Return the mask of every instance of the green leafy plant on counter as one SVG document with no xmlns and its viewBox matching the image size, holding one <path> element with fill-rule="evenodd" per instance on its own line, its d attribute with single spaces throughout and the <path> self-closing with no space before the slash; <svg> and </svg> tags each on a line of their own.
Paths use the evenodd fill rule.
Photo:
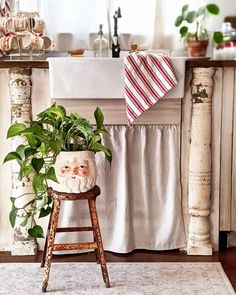
<svg viewBox="0 0 236 295">
<path fill-rule="evenodd" d="M 218 15 L 220 10 L 216 4 L 211 3 L 200 7 L 196 10 L 190 10 L 188 3 L 182 7 L 181 14 L 176 18 L 175 23 L 175 27 L 180 27 L 179 31 L 181 38 L 183 38 L 185 42 L 191 41 L 193 40 L 197 41 L 204 40 L 209 40 L 209 34 L 207 30 L 204 26 L 204 22 L 207 17 Z M 213 35 L 213 41 L 218 44 L 223 42 L 223 37 L 222 33 L 217 31 Z"/>
<path fill-rule="evenodd" d="M 51 107 L 43 111 L 38 115 L 36 120 L 31 122 L 28 126 L 22 123 L 15 123 L 8 129 L 7 138 L 20 137 L 24 139 L 24 143 L 18 145 L 15 150 L 7 154 L 3 163 L 14 160 L 19 164 L 18 180 L 24 181 L 28 179 L 32 180 L 33 192 L 27 194 L 27 201 L 23 202 L 26 194 L 20 195 L 15 198 L 11 197 L 12 207 L 9 218 L 12 227 L 15 227 L 18 210 L 25 212 L 20 226 L 30 225 L 28 232 L 30 236 L 38 238 L 44 238 L 42 226 L 36 224 L 33 217 L 36 215 L 41 219 L 51 213 L 51 204 L 52 200 L 49 198 L 47 193 L 49 180 L 57 182 L 55 171 L 53 166 L 57 156 L 62 151 L 78 151 L 89 150 L 95 152 L 103 152 L 110 165 L 112 160 L 112 154 L 110 150 L 102 144 L 101 134 L 106 131 L 103 125 L 104 119 L 102 111 L 98 108 L 95 110 L 94 115 L 96 121 L 96 125 L 92 125 L 89 121 L 78 114 L 67 114 L 63 106 L 53 104 Z M 19 201 L 22 206 L 18 206 Z"/>
</svg>

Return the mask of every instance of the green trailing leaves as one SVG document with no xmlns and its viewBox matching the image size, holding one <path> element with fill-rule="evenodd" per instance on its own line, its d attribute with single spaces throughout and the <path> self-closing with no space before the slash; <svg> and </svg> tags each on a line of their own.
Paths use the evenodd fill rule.
<svg viewBox="0 0 236 295">
<path fill-rule="evenodd" d="M 45 162 L 44 161 L 42 158 L 33 158 L 31 161 L 32 166 L 36 173 L 40 173 L 39 172 L 42 168 L 43 167 Z"/>
<path fill-rule="evenodd" d="M 12 210 L 10 211 L 9 218 L 12 228 L 14 228 L 16 221 L 17 213 L 18 209 L 17 208 L 13 206 Z"/>
<path fill-rule="evenodd" d="M 13 160 L 21 160 L 21 156 L 16 152 L 11 152 L 9 153 L 8 153 L 4 159 L 4 162 L 3 163 Z"/>
<path fill-rule="evenodd" d="M 8 130 L 7 134 L 7 138 L 9 138 L 13 137 L 17 135 L 20 135 L 23 130 L 25 130 L 26 126 L 25 124 L 21 123 L 16 123 L 11 126 L 10 127 Z"/>
<path fill-rule="evenodd" d="M 99 107 L 97 107 L 94 113 L 95 121 L 96 119 L 97 129 L 101 129 L 103 127 L 104 119 L 103 113 L 101 111 Z"/>
<path fill-rule="evenodd" d="M 45 209 L 46 208 L 41 208 L 40 211 L 39 218 L 41 218 L 45 217 L 51 213 L 51 207 L 49 206 Z"/>
<path fill-rule="evenodd" d="M 29 218 L 29 216 L 27 215 L 20 224 L 23 228 L 24 227 L 27 225 Z"/>
<path fill-rule="evenodd" d="M 50 167 L 47 172 L 46 174 L 46 178 L 55 182 L 58 182 L 58 180 L 57 180 L 54 167 Z"/>
<path fill-rule="evenodd" d="M 13 124 L 8 130 L 7 137 L 12 138 L 19 135 L 23 141 L 15 150 L 6 155 L 4 162 L 16 160 L 20 166 L 18 177 L 20 181 L 28 182 L 32 179 L 33 193 L 31 194 L 30 200 L 26 198 L 25 203 L 19 202 L 22 206 L 21 208 L 15 208 L 16 199 L 11 197 L 12 207 L 9 218 L 12 226 L 15 225 L 18 210 L 24 210 L 25 214 L 25 218 L 21 221 L 21 225 L 25 226 L 34 215 L 38 215 L 41 218 L 47 216 L 51 211 L 50 204 L 52 200 L 47 195 L 49 180 L 58 182 L 53 165 L 58 154 L 62 151 L 76 151 L 89 150 L 95 152 L 100 152 L 104 153 L 107 160 L 111 163 L 112 159 L 112 154 L 110 150 L 103 145 L 103 137 L 107 132 L 103 126 L 104 122 L 104 116 L 100 108 L 96 108 L 94 115 L 96 122 L 96 126 L 90 123 L 87 119 L 82 117 L 78 114 L 72 114 L 68 115 L 64 107 L 54 103 L 51 107 L 46 109 L 40 113 L 34 121 L 26 125 L 21 123 Z M 29 230 L 29 234 L 34 237 L 43 237 L 43 232 L 41 227 L 36 224 L 34 227 Z M 18 198 L 25 197 L 24 193 Z"/>
<path fill-rule="evenodd" d="M 38 238 L 44 238 L 43 230 L 41 226 L 37 225 L 33 226 L 35 227 L 29 229 L 28 232 L 31 237 Z"/>
</svg>

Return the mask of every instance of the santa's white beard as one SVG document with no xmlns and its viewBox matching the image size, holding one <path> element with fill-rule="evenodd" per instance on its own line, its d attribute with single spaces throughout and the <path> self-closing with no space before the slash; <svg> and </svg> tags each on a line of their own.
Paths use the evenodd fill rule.
<svg viewBox="0 0 236 295">
<path fill-rule="evenodd" d="M 71 176 L 64 178 L 64 177 L 59 180 L 60 182 L 61 183 L 62 183 L 73 193 L 85 192 L 93 188 L 95 184 L 95 180 L 90 176 L 85 177 L 77 176 Z"/>
</svg>

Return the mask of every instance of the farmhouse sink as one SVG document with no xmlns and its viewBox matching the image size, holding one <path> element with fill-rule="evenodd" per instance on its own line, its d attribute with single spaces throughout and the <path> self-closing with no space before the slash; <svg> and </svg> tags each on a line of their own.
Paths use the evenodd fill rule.
<svg viewBox="0 0 236 295">
<path fill-rule="evenodd" d="M 51 99 L 119 99 L 124 98 L 124 77 L 123 72 L 124 66 L 124 62 L 123 58 L 85 58 L 59 57 L 57 58 L 48 58 L 49 64 L 50 94 Z M 182 98 L 184 94 L 185 62 L 187 58 L 177 57 L 173 57 L 172 62 L 178 83 L 176 87 L 175 87 L 164 96 L 167 98 Z"/>
</svg>

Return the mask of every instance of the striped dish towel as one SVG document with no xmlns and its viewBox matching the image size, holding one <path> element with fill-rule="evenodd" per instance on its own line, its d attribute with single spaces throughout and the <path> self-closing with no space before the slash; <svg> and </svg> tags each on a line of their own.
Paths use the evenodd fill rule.
<svg viewBox="0 0 236 295">
<path fill-rule="evenodd" d="M 135 119 L 148 109 L 159 100 L 171 89 L 178 83 L 175 77 L 171 61 L 169 57 L 162 55 L 156 55 L 145 53 L 135 53 L 128 54 L 125 58 L 125 88 L 126 110 L 129 125 L 133 123 Z"/>
</svg>

